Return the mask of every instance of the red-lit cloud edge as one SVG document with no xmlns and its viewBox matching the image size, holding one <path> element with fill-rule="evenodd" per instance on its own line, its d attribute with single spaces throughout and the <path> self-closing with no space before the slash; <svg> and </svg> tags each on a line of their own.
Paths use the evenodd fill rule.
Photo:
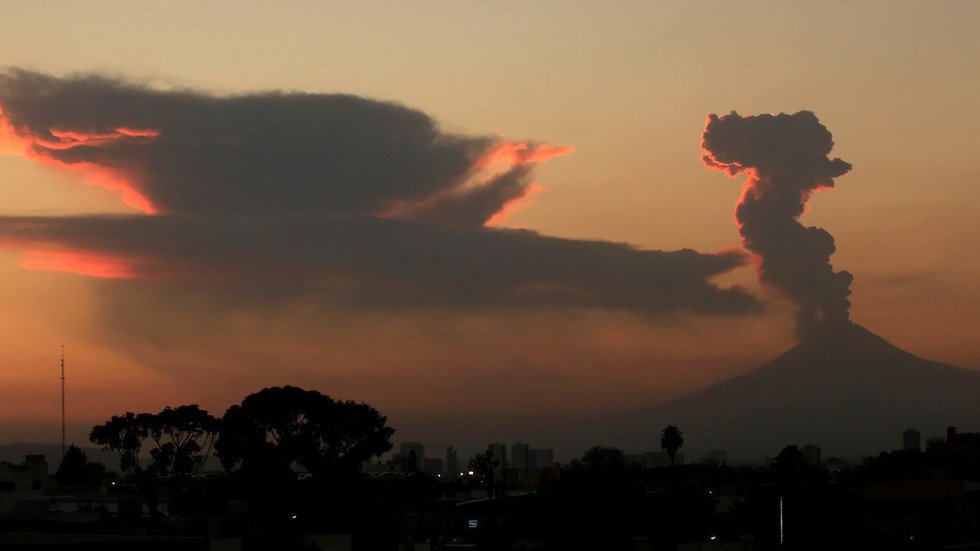
<svg viewBox="0 0 980 551">
<path fill-rule="evenodd" d="M 49 138 L 37 135 L 27 129 L 14 127 L 0 104 L 0 155 L 16 156 L 79 175 L 86 184 L 98 186 L 118 193 L 122 203 L 145 215 L 159 215 L 161 210 L 140 189 L 139 175 L 91 162 L 66 162 L 51 155 L 51 152 L 68 150 L 78 147 L 102 147 L 125 140 L 153 140 L 159 138 L 164 131 L 156 129 L 119 127 L 103 132 L 86 132 L 54 128 L 48 129 Z M 111 255 L 89 250 L 67 249 L 55 242 L 42 249 L 24 249 L 20 265 L 26 269 L 68 272 L 96 278 L 132 278 L 143 277 L 135 259 Z M 554 147 L 546 144 L 505 140 L 499 142 L 476 160 L 467 172 L 467 177 L 461 188 L 465 190 L 484 185 L 500 174 L 517 167 L 532 166 L 573 152 L 575 148 L 568 146 Z M 484 227 L 499 227 L 513 214 L 530 206 L 530 199 L 546 189 L 537 183 L 525 187 L 522 194 L 504 203 L 499 210 L 485 221 Z M 21 249 L 22 243 L 0 243 L 0 248 Z M 378 213 L 385 217 L 393 213 Z"/>
</svg>

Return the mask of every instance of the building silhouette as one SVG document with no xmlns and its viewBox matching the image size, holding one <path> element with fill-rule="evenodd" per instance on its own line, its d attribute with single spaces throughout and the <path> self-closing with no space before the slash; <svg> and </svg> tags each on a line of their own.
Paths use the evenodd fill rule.
<svg viewBox="0 0 980 551">
<path fill-rule="evenodd" d="M 403 470 L 413 470 L 420 471 L 425 468 L 425 455 L 424 444 L 417 442 L 402 442 L 399 447 L 398 462 Z"/>
<path fill-rule="evenodd" d="M 727 462 L 727 452 L 724 450 L 707 450 L 697 459 L 696 463 L 700 465 L 713 466 L 724 466 Z M 664 458 L 663 464 L 657 466 L 669 466 L 670 463 L 669 456 L 666 452 L 660 452 L 663 454 Z"/>
<path fill-rule="evenodd" d="M 903 450 L 908 451 L 921 451 L 921 434 L 916 428 L 906 428 L 903 434 Z"/>
<path fill-rule="evenodd" d="M 800 450 L 805 461 L 809 464 L 815 467 L 820 467 L 822 463 L 821 458 L 821 450 L 818 446 L 811 444 L 805 444 Z"/>
<path fill-rule="evenodd" d="M 459 476 L 460 472 L 458 466 L 458 452 L 452 445 L 446 448 L 446 463 L 445 461 L 446 475 L 452 478 Z"/>
<path fill-rule="evenodd" d="M 528 462 L 530 449 L 528 444 L 520 442 L 516 442 L 511 445 L 511 459 L 508 468 L 519 469 L 527 469 L 529 465 Z"/>
<path fill-rule="evenodd" d="M 494 442 L 489 445 L 489 450 L 492 454 L 494 459 L 500 463 L 494 470 L 496 475 L 500 476 L 504 469 L 509 468 L 507 464 L 506 445 L 498 442 Z"/>
<path fill-rule="evenodd" d="M 554 467 L 554 454 L 552 449 L 531 449 L 529 452 L 529 456 L 528 460 L 529 464 L 529 469 L 537 471 Z"/>
</svg>

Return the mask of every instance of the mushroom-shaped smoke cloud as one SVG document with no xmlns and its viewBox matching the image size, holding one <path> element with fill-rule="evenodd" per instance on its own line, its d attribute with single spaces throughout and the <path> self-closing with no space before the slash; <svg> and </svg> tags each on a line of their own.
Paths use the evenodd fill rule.
<svg viewBox="0 0 980 551">
<path fill-rule="evenodd" d="M 835 272 L 829 260 L 835 249 L 834 238 L 822 228 L 803 226 L 798 220 L 812 191 L 834 187 L 833 179 L 848 172 L 852 165 L 840 159 L 827 157 L 833 146 L 832 135 L 811 111 L 801 111 L 794 114 L 741 116 L 734 112 L 723 116 L 709 115 L 702 138 L 703 162 L 708 167 L 734 176 L 744 172 L 748 177 L 735 214 L 745 247 L 760 256 L 759 274 L 761 282 L 783 293 L 798 304 L 797 329 L 801 337 L 848 322 L 851 274 L 845 271 Z"/>
</svg>

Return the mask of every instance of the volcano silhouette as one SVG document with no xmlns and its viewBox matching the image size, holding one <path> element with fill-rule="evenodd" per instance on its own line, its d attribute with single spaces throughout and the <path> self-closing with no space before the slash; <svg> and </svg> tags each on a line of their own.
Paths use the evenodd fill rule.
<svg viewBox="0 0 980 551">
<path fill-rule="evenodd" d="M 748 373 L 721 382 L 694 393 L 622 417 L 580 424 L 580 435 L 631 450 L 659 450 L 660 431 L 668 424 L 680 426 L 686 440 L 681 451 L 696 454 L 711 450 L 726 450 L 730 459 L 754 460 L 774 456 L 787 444 L 813 444 L 820 447 L 824 456 L 858 457 L 901 448 L 903 429 L 914 426 L 926 437 L 944 435 L 947 426 L 958 426 L 970 430 L 980 423 L 980 373 L 926 360 L 897 348 L 859 325 L 846 323 L 802 342 L 772 361 Z M 577 438 L 576 448 L 588 444 Z"/>
</svg>

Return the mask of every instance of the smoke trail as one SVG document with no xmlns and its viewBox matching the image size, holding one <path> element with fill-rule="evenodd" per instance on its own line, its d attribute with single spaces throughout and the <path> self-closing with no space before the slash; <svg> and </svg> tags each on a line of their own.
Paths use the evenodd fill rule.
<svg viewBox="0 0 980 551">
<path fill-rule="evenodd" d="M 835 250 L 834 238 L 822 228 L 804 226 L 798 222 L 812 191 L 834 187 L 833 178 L 847 173 L 852 165 L 840 159 L 827 157 L 833 146 L 832 135 L 811 111 L 801 111 L 794 114 L 741 116 L 734 112 L 723 116 L 709 115 L 702 138 L 703 162 L 708 167 L 734 176 L 743 172 L 749 177 L 735 213 L 745 247 L 760 256 L 759 277 L 763 283 L 780 291 L 798 304 L 797 331 L 803 339 L 817 331 L 848 322 L 851 274 L 845 271 L 835 272 L 828 260 Z"/>
</svg>

